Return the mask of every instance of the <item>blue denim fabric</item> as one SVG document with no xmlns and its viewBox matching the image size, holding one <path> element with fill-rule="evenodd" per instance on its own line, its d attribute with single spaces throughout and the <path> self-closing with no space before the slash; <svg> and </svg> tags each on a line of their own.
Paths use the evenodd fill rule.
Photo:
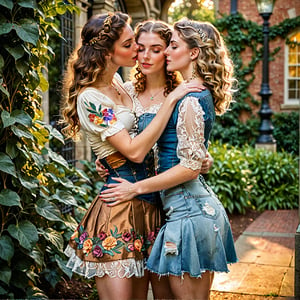
<svg viewBox="0 0 300 300">
<path fill-rule="evenodd" d="M 228 272 L 227 264 L 236 262 L 237 260 L 230 224 L 224 208 L 216 196 L 207 184 L 201 175 L 199 178 L 166 190 L 161 192 L 161 198 L 164 211 L 166 218 L 166 223 L 161 229 L 156 239 L 147 263 L 147 268 L 151 271 L 162 275 L 166 275 L 170 274 L 178 276 L 182 276 L 185 272 L 189 273 L 191 277 L 200 277 L 204 271 Z M 182 100 L 180 100 L 176 106 L 168 123 L 166 128 L 163 133 L 158 142 L 159 152 L 159 173 L 171 168 L 180 162 L 177 156 L 177 146 L 178 142 L 176 128 L 178 116 L 178 109 Z M 204 117 L 205 127 L 204 135 L 205 139 L 205 146 L 207 147 L 210 134 L 215 118 L 213 99 L 208 89 L 199 93 L 190 93 L 189 96 L 193 96 L 198 98 L 199 105 L 201 105 L 205 113 Z"/>
<path fill-rule="evenodd" d="M 147 263 L 147 268 L 151 271 L 162 275 L 166 275 L 170 274 L 180 276 L 185 272 L 189 273 L 191 277 L 201 277 L 201 274 L 207 270 L 219 272 L 229 272 L 227 264 L 236 262 L 237 260 L 234 244 L 229 221 L 225 211 L 222 205 L 210 188 L 206 185 L 204 179 L 202 177 L 161 192 L 161 198 L 166 216 L 166 223 L 161 229 L 156 239 Z M 168 247 L 165 242 L 170 242 L 174 244 L 174 247 Z"/>
<path fill-rule="evenodd" d="M 141 115 L 138 119 L 138 133 L 142 132 L 149 124 L 153 119 L 156 115 L 157 114 L 149 113 L 145 113 Z"/>
<path fill-rule="evenodd" d="M 109 175 L 106 181 L 107 184 L 112 183 L 117 183 L 111 177 L 120 177 L 129 181 L 134 182 L 139 181 L 145 179 L 154 175 L 154 170 L 153 163 L 147 162 L 146 159 L 151 159 L 150 154 L 144 161 L 143 163 L 134 163 L 127 159 L 125 163 L 121 166 L 117 168 L 112 168 L 106 160 L 107 159 L 101 159 L 100 161 L 105 168 L 109 170 Z M 152 204 L 157 204 L 159 197 L 158 193 L 154 192 L 156 193 L 143 194 L 136 197 L 137 198 L 148 202 Z M 107 189 L 104 185 L 100 191 Z"/>
<path fill-rule="evenodd" d="M 178 142 L 177 135 L 176 126 L 178 118 L 178 110 L 183 98 L 178 102 L 168 123 L 163 133 L 157 142 L 159 150 L 159 168 L 158 172 L 160 173 L 178 164 L 179 162 L 176 152 Z M 208 142 L 215 118 L 215 112 L 214 108 L 213 99 L 211 93 L 207 89 L 201 92 L 195 92 L 187 94 L 187 96 L 192 96 L 198 98 L 198 101 L 202 108 L 205 113 L 204 118 L 205 127 L 204 134 L 205 142 L 205 146 L 208 147 Z"/>
</svg>

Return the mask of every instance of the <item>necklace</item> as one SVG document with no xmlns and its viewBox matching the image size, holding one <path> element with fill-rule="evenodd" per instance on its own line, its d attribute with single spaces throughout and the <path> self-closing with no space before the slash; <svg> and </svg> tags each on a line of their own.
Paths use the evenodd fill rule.
<svg viewBox="0 0 300 300">
<path fill-rule="evenodd" d="M 118 95 L 122 95 L 121 94 L 119 90 L 116 85 L 115 87 L 115 85 L 116 84 L 111 83 L 111 86 L 114 88 Z"/>
<path fill-rule="evenodd" d="M 165 88 L 163 87 L 164 88 L 160 89 L 154 94 L 152 95 L 149 91 L 150 96 L 150 100 L 153 101 L 156 96 Z"/>
</svg>

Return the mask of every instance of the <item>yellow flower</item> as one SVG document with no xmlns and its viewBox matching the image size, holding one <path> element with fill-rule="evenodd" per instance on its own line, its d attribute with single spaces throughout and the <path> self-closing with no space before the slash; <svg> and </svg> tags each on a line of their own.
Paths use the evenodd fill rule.
<svg viewBox="0 0 300 300">
<path fill-rule="evenodd" d="M 37 178 L 39 181 L 41 185 L 45 185 L 47 182 L 47 177 L 42 174 L 44 173 L 39 173 L 37 177 Z"/>
<path fill-rule="evenodd" d="M 94 120 L 94 123 L 97 125 L 99 125 L 103 123 L 103 119 L 100 118 L 96 116 Z"/>
<path fill-rule="evenodd" d="M 113 236 L 108 236 L 103 242 L 102 244 L 103 248 L 107 250 L 111 250 L 113 248 L 117 245 L 117 242 L 116 238 L 112 237 Z"/>
<path fill-rule="evenodd" d="M 142 243 L 141 240 L 138 239 L 134 241 L 134 247 L 137 251 L 141 252 L 142 247 Z"/>
<path fill-rule="evenodd" d="M 83 244 L 83 252 L 87 254 L 90 252 L 91 252 L 93 244 L 93 243 L 91 239 L 87 239 Z"/>
</svg>

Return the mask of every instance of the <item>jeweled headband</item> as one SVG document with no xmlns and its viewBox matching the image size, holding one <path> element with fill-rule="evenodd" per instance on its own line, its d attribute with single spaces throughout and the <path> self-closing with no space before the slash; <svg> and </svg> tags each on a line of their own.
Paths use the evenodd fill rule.
<svg viewBox="0 0 300 300">
<path fill-rule="evenodd" d="M 109 33 L 111 31 L 112 17 L 115 14 L 111 12 L 108 12 L 108 16 L 105 19 L 103 23 L 103 28 L 102 28 L 97 36 L 92 38 L 89 42 L 85 43 L 85 45 L 90 45 L 90 46 L 94 44 L 102 39 L 103 35 Z"/>
<path fill-rule="evenodd" d="M 207 33 L 200 28 L 196 28 L 192 25 L 194 25 L 194 23 L 189 21 L 188 23 L 187 21 L 187 25 L 192 27 L 195 31 L 199 33 L 200 37 L 203 42 L 206 42 L 208 37 Z"/>
</svg>

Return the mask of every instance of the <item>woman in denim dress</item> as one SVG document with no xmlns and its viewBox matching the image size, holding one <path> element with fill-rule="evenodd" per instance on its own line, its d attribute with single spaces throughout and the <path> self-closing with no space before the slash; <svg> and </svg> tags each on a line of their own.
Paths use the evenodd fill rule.
<svg viewBox="0 0 300 300">
<path fill-rule="evenodd" d="M 138 119 L 138 134 L 145 129 L 156 115 L 166 97 L 181 81 L 178 72 L 170 72 L 166 70 L 165 54 L 164 53 L 171 39 L 172 33 L 171 27 L 167 24 L 161 21 L 150 20 L 137 24 L 135 31 L 135 35 L 138 46 L 138 54 L 137 58 L 138 64 L 132 69 L 131 76 L 131 81 L 126 82 L 124 86 L 135 103 L 135 113 Z M 173 299 L 174 297 L 171 293 L 167 277 L 158 278 L 157 274 L 145 271 L 144 277 L 151 281 L 153 295 L 155 299 Z M 155 146 L 151 152 L 147 156 L 146 161 L 149 169 L 153 170 L 157 168 L 157 147 Z M 213 162 L 212 158 L 207 154 L 208 158 L 202 163 L 201 173 L 206 173 L 209 169 Z M 99 160 L 96 160 L 96 169 L 101 177 L 108 176 L 108 168 L 105 173 L 105 166 L 101 165 Z M 162 203 L 157 201 L 157 206 L 160 207 Z M 164 223 L 164 218 L 162 215 L 162 223 Z M 112 177 L 114 175 L 109 172 Z"/>
<path fill-rule="evenodd" d="M 207 90 L 188 94 L 178 102 L 164 131 L 157 143 L 159 159 L 157 176 L 132 184 L 121 178 L 116 179 L 121 184 L 109 184 L 110 189 L 100 194 L 104 201 L 110 203 L 112 197 L 120 203 L 138 194 L 157 190 L 161 191 L 161 197 L 164 211 L 166 215 L 166 223 L 161 229 L 156 239 L 147 263 L 147 269 L 162 276 L 168 276 L 172 291 L 177 299 L 209 299 L 209 294 L 214 272 L 228 272 L 228 264 L 237 261 L 230 224 L 224 208 L 216 196 L 199 173 L 207 151 L 209 137 L 215 118 L 215 114 L 222 114 L 227 111 L 232 100 L 233 66 L 222 38 L 216 28 L 209 23 L 205 23 L 183 20 L 174 24 L 174 32 L 169 46 L 166 51 L 168 71 L 178 70 L 186 82 L 194 82 L 206 86 Z"/>
<path fill-rule="evenodd" d="M 114 182 L 111 176 L 122 176 L 133 182 L 146 178 L 151 175 L 143 160 L 162 132 L 167 122 L 165 115 L 170 115 L 176 103 L 189 89 L 183 85 L 170 93 L 151 124 L 141 134 L 136 136 L 135 128 L 136 120 L 134 113 L 134 103 L 124 88 L 122 81 L 116 72 L 120 66 L 132 67 L 136 63 L 137 49 L 132 29 L 128 23 L 129 17 L 125 14 L 117 12 L 108 14 L 96 15 L 90 18 L 83 28 L 81 34 L 82 42 L 70 58 L 64 84 L 64 106 L 62 110 L 63 121 L 67 126 L 63 129 L 66 135 L 76 140 L 80 134 L 80 129 L 84 132 L 94 152 L 111 172 L 108 182 Z M 146 193 L 114 207 L 109 206 L 96 197 L 72 236 L 65 252 L 69 258 L 67 266 L 75 272 L 88 278 L 95 277 L 100 299 L 128 299 L 145 297 L 140 285 L 135 282 L 135 278 L 141 278 L 144 274 L 144 260 L 155 238 L 155 232 L 158 222 L 157 213 L 157 207 L 153 193 Z M 198 90 L 195 86 L 192 90 Z"/>
</svg>

